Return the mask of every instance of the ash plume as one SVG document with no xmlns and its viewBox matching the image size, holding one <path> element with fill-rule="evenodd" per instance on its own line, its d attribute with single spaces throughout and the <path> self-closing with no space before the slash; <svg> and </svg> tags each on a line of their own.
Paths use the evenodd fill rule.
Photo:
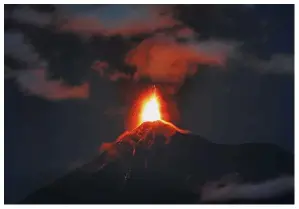
<svg viewBox="0 0 299 209">
<path fill-rule="evenodd" d="M 127 64 L 136 67 L 136 71 L 133 79 L 137 81 L 142 78 L 149 78 L 154 83 L 165 83 L 170 84 L 173 88 L 172 92 L 176 93 L 183 84 L 187 77 L 195 75 L 197 71 L 197 64 L 218 65 L 223 66 L 229 53 L 234 49 L 235 45 L 228 43 L 224 43 L 217 41 L 210 40 L 212 41 L 199 42 L 192 40 L 186 43 L 179 43 L 173 36 L 162 34 L 158 34 L 141 42 L 138 46 L 130 51 L 127 55 L 125 60 Z"/>
<path fill-rule="evenodd" d="M 156 84 L 160 83 L 168 94 L 176 94 L 187 78 L 196 74 L 199 64 L 204 65 L 208 65 L 225 66 L 228 57 L 240 44 L 236 42 L 210 39 L 208 40 L 199 40 L 200 34 L 180 21 L 177 17 L 175 7 L 167 5 L 132 5 L 114 5 L 112 6 L 103 6 L 89 9 L 84 12 L 79 12 L 68 10 L 65 15 L 68 20 L 64 24 L 60 26 L 60 30 L 68 30 L 79 34 L 100 35 L 108 37 L 112 37 L 118 35 L 129 41 L 133 37 L 143 36 L 143 40 L 139 42 L 131 41 L 131 47 L 124 57 L 123 63 L 133 68 L 135 72 L 129 75 L 123 69 L 113 69 L 108 64 L 97 65 L 95 70 L 102 76 L 112 81 L 125 80 L 130 80 L 137 82 L 143 79 L 147 79 Z M 115 18 L 110 15 L 109 11 L 118 11 L 119 15 Z M 83 23 L 89 18 L 88 24 Z"/>
</svg>

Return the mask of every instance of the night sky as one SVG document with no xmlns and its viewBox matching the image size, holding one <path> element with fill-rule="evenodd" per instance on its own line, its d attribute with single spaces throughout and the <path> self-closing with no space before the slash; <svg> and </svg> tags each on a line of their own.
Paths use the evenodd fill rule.
<svg viewBox="0 0 299 209">
<path fill-rule="evenodd" d="M 5 50 L 5 170 L 5 203 L 16 202 L 35 190 L 59 177 L 95 156 L 102 142 L 112 141 L 129 127 L 128 123 L 134 102 L 142 90 L 154 84 L 160 87 L 168 107 L 171 121 L 181 127 L 203 136 L 212 141 L 222 143 L 268 142 L 277 144 L 293 152 L 294 146 L 294 5 L 176 5 L 161 6 L 153 5 L 5 5 L 5 30 L 4 34 Z"/>
</svg>

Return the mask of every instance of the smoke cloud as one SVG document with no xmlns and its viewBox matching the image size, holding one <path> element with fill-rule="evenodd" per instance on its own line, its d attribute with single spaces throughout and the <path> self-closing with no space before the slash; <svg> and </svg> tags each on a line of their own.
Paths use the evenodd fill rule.
<svg viewBox="0 0 299 209">
<path fill-rule="evenodd" d="M 11 18 L 21 23 L 27 24 L 31 24 L 39 27 L 43 27 L 51 24 L 55 14 L 46 12 L 41 12 L 34 10 L 27 6 L 22 6 L 17 8 L 12 12 L 11 17 Z"/>
<path fill-rule="evenodd" d="M 150 78 L 151 82 L 172 84 L 175 93 L 178 90 L 188 76 L 193 76 L 197 71 L 197 65 L 200 64 L 214 65 L 223 66 L 229 53 L 237 46 L 234 44 L 211 40 L 203 42 L 199 42 L 192 40 L 186 43 L 180 43 L 173 37 L 168 35 L 160 34 L 142 41 L 137 47 L 133 49 L 127 54 L 126 60 L 126 64 L 136 67 L 137 71 L 134 75 L 134 80 L 138 80 L 144 77 Z M 188 31 L 187 36 L 191 35 Z"/>
<path fill-rule="evenodd" d="M 103 61 L 97 61 L 92 65 L 92 69 L 98 73 L 101 77 L 106 78 L 112 81 L 125 80 L 131 79 L 131 76 L 128 74 L 115 70 L 111 70 L 108 63 Z"/>
<path fill-rule="evenodd" d="M 239 52 L 240 53 L 236 53 L 231 57 L 234 62 L 235 65 L 243 67 L 243 66 L 248 67 L 252 69 L 258 73 L 265 74 L 284 74 L 293 75 L 294 73 L 294 55 L 292 54 L 285 54 L 281 53 L 277 54 L 273 54 L 269 59 L 260 59 L 256 56 Z"/>
<path fill-rule="evenodd" d="M 37 69 L 35 70 L 25 70 L 14 72 L 12 72 L 12 76 L 9 76 L 9 73 L 7 73 L 7 77 L 14 77 L 16 82 L 21 89 L 21 91 L 29 95 L 33 95 L 41 97 L 45 99 L 54 101 L 66 99 L 76 99 L 74 98 L 84 99 L 89 96 L 89 83 L 84 83 L 79 86 L 69 86 L 65 84 L 60 80 L 47 80 L 47 69 Z"/>
<path fill-rule="evenodd" d="M 102 62 L 93 67 L 102 77 L 106 77 L 112 81 L 116 81 L 123 79 L 138 81 L 143 78 L 148 78 L 154 83 L 160 83 L 165 84 L 165 90 L 174 95 L 182 85 L 187 77 L 192 76 L 197 72 L 197 64 L 224 66 L 228 55 L 238 46 L 235 42 L 213 40 L 197 41 L 199 34 L 175 18 L 175 11 L 172 6 L 152 5 L 104 5 L 106 6 L 93 7 L 77 10 L 75 6 L 61 9 L 64 13 L 59 16 L 66 21 L 60 22 L 60 29 L 64 31 L 70 31 L 81 34 L 110 36 L 117 35 L 127 36 L 138 35 L 146 33 L 150 36 L 139 43 L 128 52 L 124 61 L 128 65 L 134 67 L 136 70 L 133 76 L 125 74 L 121 69 L 109 69 L 109 65 Z M 184 42 L 180 42 L 179 39 L 184 39 Z"/>
<path fill-rule="evenodd" d="M 125 55 L 124 64 L 132 67 L 135 71 L 129 74 L 122 69 L 113 69 L 108 63 L 103 60 L 95 63 L 92 67 L 99 75 L 112 81 L 129 80 L 139 83 L 139 81 L 147 80 L 154 84 L 158 84 L 162 91 L 167 102 L 165 107 L 171 116 L 170 120 L 174 122 L 179 120 L 179 113 L 174 96 L 182 86 L 188 77 L 194 76 L 198 69 L 198 64 L 221 66 L 225 66 L 228 56 L 237 48 L 239 43 L 212 39 L 208 40 L 200 41 L 198 39 L 199 34 L 187 26 L 184 25 L 174 17 L 174 11 L 172 7 L 164 6 L 151 6 L 147 5 L 137 6 L 119 6 L 105 6 L 98 8 L 97 12 L 91 9 L 87 11 L 91 15 L 79 13 L 71 15 L 70 19 L 78 18 L 75 22 L 68 21 L 67 25 L 62 26 L 61 30 L 70 30 L 80 34 L 104 35 L 111 36 L 116 35 L 129 36 L 147 33 L 147 37 L 142 41 L 132 45 Z M 100 11 L 105 11 L 117 9 L 120 14 L 116 15 L 112 13 L 100 13 Z M 87 24 L 84 23 L 81 27 L 78 21 L 84 21 L 84 17 L 93 19 Z M 131 9 L 134 8 L 134 12 L 128 13 Z M 116 16 L 111 20 L 112 14 Z M 105 20 L 103 24 L 99 22 Z M 128 90 L 129 94 L 134 94 Z M 128 104 L 129 107 L 134 104 Z"/>
<path fill-rule="evenodd" d="M 11 56 L 16 59 L 24 62 L 28 64 L 37 63 L 39 60 L 39 54 L 35 52 L 33 46 L 25 42 L 25 39 L 23 34 L 17 31 L 9 31 L 4 33 L 4 54 L 7 55 Z"/>
<path fill-rule="evenodd" d="M 254 200 L 271 198 L 286 194 L 290 192 L 294 192 L 294 177 L 290 176 L 285 176 L 276 179 L 272 179 L 259 183 L 246 183 L 242 184 L 238 183 L 234 183 L 232 182 L 227 184 L 222 187 L 219 186 L 217 182 L 211 183 L 203 187 L 201 191 L 201 195 L 200 200 L 203 202 L 219 202 L 237 200 Z"/>
<path fill-rule="evenodd" d="M 62 21 L 58 23 L 61 31 L 70 31 L 83 34 L 94 35 L 100 34 L 109 36 L 114 35 L 124 35 L 122 36 L 144 33 L 150 33 L 159 29 L 170 28 L 179 23 L 179 22 L 172 18 L 172 12 L 169 6 L 155 5 L 106 5 L 102 6 L 93 6 L 93 8 L 81 9 L 79 10 L 74 7 L 63 8 L 60 17 Z"/>
<path fill-rule="evenodd" d="M 35 50 L 33 46 L 25 40 L 24 36 L 21 32 L 15 31 L 5 32 L 4 38 L 5 48 L 5 54 L 10 56 L 17 60 L 20 60 L 27 64 L 31 69 L 26 69 L 15 71 L 5 66 L 5 79 L 14 79 L 19 86 L 22 92 L 28 95 L 33 95 L 41 97 L 45 99 L 53 101 L 67 99 L 84 99 L 88 98 L 89 94 L 89 83 L 86 82 L 79 86 L 71 86 L 67 85 L 61 80 L 50 80 L 47 78 L 48 74 L 48 70 L 45 66 L 45 62 L 41 59 L 39 55 Z M 19 10 L 21 11 L 16 10 L 15 14 L 22 14 L 26 11 L 29 12 L 32 10 Z"/>
<path fill-rule="evenodd" d="M 74 6 L 70 7 L 60 6 L 60 15 L 59 28 L 63 31 L 69 31 L 84 35 L 99 35 L 112 36 L 116 35 L 127 36 L 147 34 L 148 37 L 130 49 L 125 57 L 124 62 L 128 65 L 135 68 L 136 70 L 133 76 L 127 74 L 120 69 L 110 69 L 108 63 L 100 62 L 91 67 L 98 72 L 100 76 L 105 77 L 113 81 L 117 81 L 122 79 L 138 81 L 143 78 L 149 79 L 154 83 L 163 83 L 166 91 L 174 95 L 182 85 L 187 77 L 192 76 L 197 72 L 197 64 L 224 66 L 228 55 L 238 46 L 235 42 L 231 42 L 218 40 L 213 40 L 197 41 L 199 34 L 175 18 L 175 11 L 173 6 L 165 5 L 106 5 L 101 6 L 84 7 L 79 9 Z M 184 39 L 183 43 L 178 39 Z"/>
<path fill-rule="evenodd" d="M 288 74 L 293 75 L 294 73 L 294 57 L 293 55 L 281 54 L 275 54 L 268 60 L 263 60 L 253 59 L 251 65 L 260 70 L 258 71 L 263 74 Z"/>
</svg>

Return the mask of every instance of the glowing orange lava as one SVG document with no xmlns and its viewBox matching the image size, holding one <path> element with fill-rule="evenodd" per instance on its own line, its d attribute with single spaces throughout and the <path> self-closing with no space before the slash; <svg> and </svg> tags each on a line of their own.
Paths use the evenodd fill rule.
<svg viewBox="0 0 299 209">
<path fill-rule="evenodd" d="M 140 120 L 139 124 L 144 123 L 142 122 L 152 121 L 150 122 L 154 121 L 161 120 L 160 102 L 158 97 L 157 96 L 155 90 L 143 103 L 141 111 Z"/>
</svg>

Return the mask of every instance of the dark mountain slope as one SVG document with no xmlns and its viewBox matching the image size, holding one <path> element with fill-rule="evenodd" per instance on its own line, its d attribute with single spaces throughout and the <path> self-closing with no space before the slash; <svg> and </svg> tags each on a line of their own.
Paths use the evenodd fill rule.
<svg viewBox="0 0 299 209">
<path fill-rule="evenodd" d="M 263 185 L 270 180 L 279 179 L 283 176 L 294 176 L 294 156 L 275 145 L 251 143 L 238 145 L 229 145 L 215 144 L 197 135 L 192 134 L 160 122 L 150 122 L 143 124 L 138 128 L 119 137 L 115 142 L 105 144 L 102 148 L 103 152 L 91 162 L 77 169 L 66 176 L 39 190 L 25 199 L 22 203 L 58 204 L 56 203 L 77 204 L 129 203 L 133 204 L 161 203 L 213 203 L 294 203 L 293 185 L 285 183 L 274 184 L 273 189 L 265 192 L 263 187 L 253 185 Z M 241 187 L 233 187 L 237 191 L 245 185 L 250 185 L 243 196 L 239 192 L 237 196 L 230 195 L 228 199 L 210 200 L 201 198 L 203 190 L 212 182 L 218 182 L 217 188 L 223 188 L 227 185 L 236 185 Z M 246 198 L 247 192 L 251 195 L 257 194 L 256 197 Z M 259 191 L 263 191 L 266 195 L 258 195 Z M 232 189 L 224 194 L 233 194 Z M 272 190 L 278 190 L 274 195 Z"/>
</svg>

